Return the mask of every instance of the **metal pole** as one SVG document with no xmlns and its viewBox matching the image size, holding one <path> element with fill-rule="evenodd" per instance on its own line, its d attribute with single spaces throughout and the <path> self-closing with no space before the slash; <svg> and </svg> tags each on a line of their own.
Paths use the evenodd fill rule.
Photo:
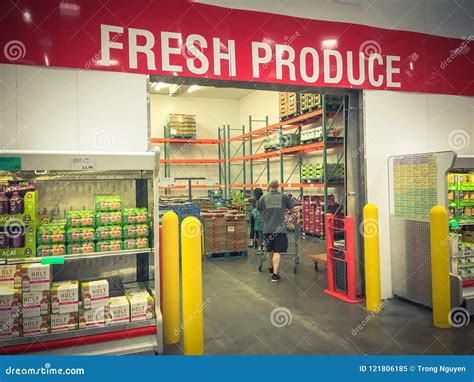
<svg viewBox="0 0 474 382">
<path fill-rule="evenodd" d="M 231 154 L 231 148 L 230 150 L 231 145 L 230 138 L 230 125 L 227 125 L 227 141 L 228 161 L 227 165 L 228 169 L 228 173 L 229 193 L 230 196 L 231 192 L 232 184 L 231 169 L 231 165 L 230 158 L 232 157 Z"/>
<path fill-rule="evenodd" d="M 282 126 L 280 126 L 279 129 L 279 136 L 280 158 L 280 183 L 284 183 L 284 164 L 282 151 L 283 139 L 283 133 Z M 284 188 L 282 186 L 281 189 L 282 193 L 284 192 Z"/>
<path fill-rule="evenodd" d="M 323 180 L 324 204 L 324 212 L 323 221 L 326 225 L 326 218 L 328 211 L 328 205 L 327 201 L 328 197 L 327 170 L 327 145 L 326 122 L 326 95 L 322 93 L 322 105 L 323 111 L 322 116 L 323 152 L 323 169 L 324 173 Z M 323 228 L 323 236 L 325 231 Z M 321 239 L 325 239 L 324 235 Z"/>
<path fill-rule="evenodd" d="M 244 158 L 243 162 L 243 189 L 245 192 L 246 188 L 246 163 Z M 245 138 L 243 138 L 242 145 L 242 151 L 243 157 L 245 157 L 246 153 L 246 149 Z M 245 125 L 242 125 L 242 134 L 245 134 Z"/>
<path fill-rule="evenodd" d="M 253 186 L 254 177 L 253 176 L 253 159 L 250 159 L 249 166 L 250 164 L 250 182 Z M 253 155 L 253 135 L 251 134 L 249 138 L 250 138 L 249 145 L 249 155 Z M 252 119 L 250 114 L 249 117 L 249 133 L 252 133 Z"/>
<path fill-rule="evenodd" d="M 266 161 L 267 163 L 267 188 L 270 181 L 270 161 L 268 157 Z M 268 126 L 269 124 L 269 120 L 268 116 L 266 116 L 265 121 L 265 126 Z"/>
</svg>

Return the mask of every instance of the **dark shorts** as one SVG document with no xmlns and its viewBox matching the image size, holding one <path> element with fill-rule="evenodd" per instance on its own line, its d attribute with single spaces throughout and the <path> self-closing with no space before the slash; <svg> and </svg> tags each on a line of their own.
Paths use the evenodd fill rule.
<svg viewBox="0 0 474 382">
<path fill-rule="evenodd" d="M 282 253 L 287 252 L 288 248 L 288 239 L 286 233 L 280 233 L 276 234 L 272 233 L 266 233 L 262 236 L 264 236 L 264 250 L 267 252 L 275 252 Z"/>
</svg>

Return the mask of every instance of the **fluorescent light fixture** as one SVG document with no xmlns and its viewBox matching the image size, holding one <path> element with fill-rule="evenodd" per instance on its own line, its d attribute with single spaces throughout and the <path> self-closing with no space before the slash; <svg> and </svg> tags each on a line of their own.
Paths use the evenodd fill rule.
<svg viewBox="0 0 474 382">
<path fill-rule="evenodd" d="M 114 65 L 118 65 L 119 62 L 117 61 L 119 60 L 111 59 L 109 61 L 110 66 Z M 97 64 L 102 65 L 103 65 L 102 62 L 102 60 L 100 59 L 96 61 Z"/>
<path fill-rule="evenodd" d="M 187 92 L 190 93 L 194 92 L 198 87 L 199 89 L 199 86 L 197 85 L 192 85 L 188 88 Z"/>
<path fill-rule="evenodd" d="M 337 46 L 337 40 L 335 39 L 327 39 L 322 41 L 322 48 L 329 49 L 336 48 Z"/>
<path fill-rule="evenodd" d="M 155 83 L 153 87 L 156 92 L 160 91 L 160 90 L 165 88 L 169 86 L 168 85 L 162 82 L 157 82 L 159 83 Z"/>
</svg>

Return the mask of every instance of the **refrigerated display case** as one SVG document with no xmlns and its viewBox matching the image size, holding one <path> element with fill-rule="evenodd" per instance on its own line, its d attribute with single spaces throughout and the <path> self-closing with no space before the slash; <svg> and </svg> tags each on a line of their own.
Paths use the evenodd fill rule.
<svg viewBox="0 0 474 382">
<path fill-rule="evenodd" d="M 452 202 L 448 196 L 453 178 L 450 174 L 457 172 L 468 172 L 474 170 L 474 156 L 462 156 L 450 151 L 396 156 L 390 157 L 388 162 L 389 174 L 390 218 L 390 238 L 392 273 L 392 288 L 394 295 L 428 307 L 432 307 L 431 276 L 430 224 L 429 217 L 430 209 L 436 205 L 444 206 L 449 211 Z M 472 303 L 474 296 L 469 278 L 459 273 L 456 265 L 458 261 L 459 252 L 457 242 L 453 241 L 462 227 L 467 227 L 473 223 L 466 220 L 456 219 L 452 213 L 449 219 L 450 233 L 447 244 L 450 249 L 451 266 L 450 273 L 450 291 L 452 308 L 464 305 L 474 314 Z M 466 251 L 462 260 L 470 258 L 471 254 Z"/>
<path fill-rule="evenodd" d="M 107 252 L 96 252 L 80 254 L 66 254 L 40 257 L 28 253 L 26 257 L 17 258 L 15 251 L 2 252 L 0 259 L 0 265 L 29 264 L 50 264 L 53 282 L 76 280 L 83 282 L 98 280 L 107 280 L 110 297 L 138 294 L 145 287 L 154 297 L 154 308 L 148 310 L 146 316 L 117 323 L 106 321 L 73 330 L 12 338 L 4 337 L 0 339 L 0 352 L 4 354 L 65 354 L 70 355 L 137 354 L 141 353 L 162 354 L 163 346 L 160 282 L 159 242 L 157 233 L 158 227 L 158 202 L 160 153 L 158 147 L 154 152 L 136 153 L 131 152 L 115 153 L 80 152 L 4 151 L 0 151 L 0 178 L 1 182 L 24 181 L 34 182 L 37 196 L 37 226 L 47 218 L 61 219 L 67 217 L 69 210 L 94 210 L 94 198 L 99 195 L 120 195 L 125 209 L 139 207 L 149 210 L 151 217 L 147 248 L 119 250 Z"/>
</svg>

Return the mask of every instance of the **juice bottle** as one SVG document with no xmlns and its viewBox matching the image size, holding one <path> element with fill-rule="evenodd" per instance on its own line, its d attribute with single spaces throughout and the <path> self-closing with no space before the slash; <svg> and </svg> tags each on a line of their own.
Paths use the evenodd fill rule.
<svg viewBox="0 0 474 382">
<path fill-rule="evenodd" d="M 24 201 L 22 197 L 20 196 L 18 192 L 14 192 L 12 197 L 10 198 L 9 202 L 9 206 L 10 214 L 22 214 L 24 211 Z"/>
<path fill-rule="evenodd" d="M 9 238 L 3 227 L 0 227 L 0 249 L 5 249 L 9 248 Z"/>
<path fill-rule="evenodd" d="M 15 231 L 10 240 L 11 246 L 11 247 L 16 248 L 23 248 L 25 245 L 25 232 L 23 228 L 21 228 L 21 232 L 19 232 Z"/>
<path fill-rule="evenodd" d="M 0 192 L 0 215 L 5 215 L 9 213 L 9 200 L 7 196 L 6 196 L 4 192 Z"/>
</svg>

